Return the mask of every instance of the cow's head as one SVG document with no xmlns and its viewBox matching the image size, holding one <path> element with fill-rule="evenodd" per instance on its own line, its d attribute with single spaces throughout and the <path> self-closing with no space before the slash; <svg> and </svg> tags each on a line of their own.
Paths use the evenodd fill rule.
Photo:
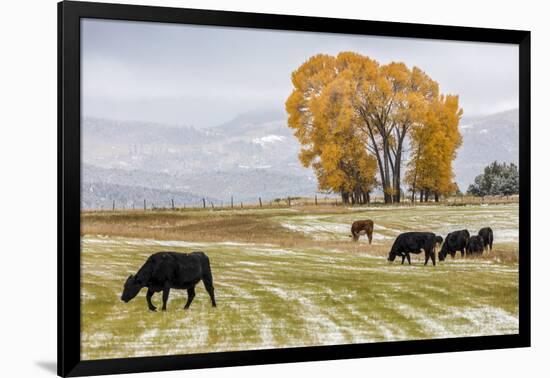
<svg viewBox="0 0 550 378">
<path fill-rule="evenodd" d="M 388 257 L 387 261 L 393 262 L 397 256 L 397 253 L 393 252 L 394 251 L 390 251 Z"/>
<path fill-rule="evenodd" d="M 134 298 L 139 292 L 143 286 L 139 279 L 132 275 L 130 275 L 127 279 L 124 285 L 124 288 L 121 296 L 121 300 L 125 302 L 128 302 Z"/>
<path fill-rule="evenodd" d="M 438 257 L 439 261 L 444 261 L 446 257 L 448 250 L 447 252 L 447 247 L 446 243 L 443 243 L 443 245 L 441 249 L 438 254 Z"/>
</svg>

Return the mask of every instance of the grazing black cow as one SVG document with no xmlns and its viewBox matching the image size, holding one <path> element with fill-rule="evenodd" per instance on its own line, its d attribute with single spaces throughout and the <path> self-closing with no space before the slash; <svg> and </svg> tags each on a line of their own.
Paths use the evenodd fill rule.
<svg viewBox="0 0 550 378">
<path fill-rule="evenodd" d="M 212 275 L 209 260 L 206 254 L 202 252 L 183 253 L 171 252 L 157 252 L 149 257 L 145 263 L 135 275 L 130 275 L 124 285 L 124 289 L 121 297 L 121 301 L 128 302 L 136 296 L 143 287 L 148 287 L 146 298 L 148 306 L 151 311 L 156 311 L 156 307 L 152 304 L 151 299 L 154 293 L 163 291 L 162 301 L 163 300 L 162 310 L 165 311 L 170 289 L 187 289 L 188 297 L 184 309 L 188 309 L 195 295 L 195 287 L 198 282 L 202 280 L 207 291 L 211 299 L 212 306 L 216 307 Z"/>
<path fill-rule="evenodd" d="M 479 255 L 483 254 L 484 248 L 484 242 L 482 237 L 478 235 L 475 235 L 470 238 L 468 243 L 467 250 L 468 254 L 472 255 L 474 254 Z"/>
<path fill-rule="evenodd" d="M 444 261 L 447 255 L 450 254 L 454 258 L 457 251 L 461 251 L 461 256 L 464 257 L 466 248 L 470 237 L 468 230 L 461 230 L 449 233 L 446 237 L 438 256 L 440 261 Z"/>
<path fill-rule="evenodd" d="M 488 251 L 491 250 L 492 252 L 493 238 L 493 231 L 490 227 L 486 227 L 479 230 L 478 234 L 483 240 L 483 244 L 484 250 Z"/>
<path fill-rule="evenodd" d="M 420 254 L 423 250 L 425 253 L 425 261 L 424 265 L 426 265 L 431 257 L 434 266 L 436 265 L 435 256 L 435 248 L 437 241 L 437 237 L 434 233 L 428 232 L 407 232 L 399 235 L 394 242 L 388 257 L 388 261 L 394 261 L 397 256 L 402 256 L 402 265 L 406 257 L 409 264 L 411 264 L 410 253 Z"/>
</svg>

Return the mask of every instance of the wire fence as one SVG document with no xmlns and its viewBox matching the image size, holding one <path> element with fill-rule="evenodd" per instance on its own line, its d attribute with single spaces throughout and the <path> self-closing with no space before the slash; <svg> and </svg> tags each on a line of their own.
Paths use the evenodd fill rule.
<svg viewBox="0 0 550 378">
<path fill-rule="evenodd" d="M 344 203 L 341 198 L 325 194 L 316 194 L 312 196 L 289 196 L 281 198 L 267 199 L 258 196 L 256 201 L 246 200 L 238 200 L 232 195 L 227 201 L 215 200 L 204 197 L 198 200 L 178 202 L 175 198 L 168 198 L 164 201 L 156 202 L 145 199 L 141 200 L 112 200 L 109 206 L 92 207 L 82 209 L 86 211 L 158 211 L 211 210 L 251 209 L 274 208 L 287 208 L 301 206 L 343 206 L 347 207 L 408 206 L 423 206 L 434 205 L 459 206 L 493 204 L 519 203 L 519 195 L 503 196 L 487 196 L 483 197 L 469 196 L 451 196 L 442 198 L 437 201 L 433 199 L 423 202 L 414 201 L 409 197 L 402 197 L 399 203 L 384 203 L 384 196 L 371 196 L 369 203 L 354 204 L 350 203 Z"/>
</svg>

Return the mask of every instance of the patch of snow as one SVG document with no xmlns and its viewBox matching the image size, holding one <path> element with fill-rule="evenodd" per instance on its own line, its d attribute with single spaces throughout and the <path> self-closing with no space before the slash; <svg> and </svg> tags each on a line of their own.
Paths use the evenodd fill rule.
<svg viewBox="0 0 550 378">
<path fill-rule="evenodd" d="M 513 229 L 495 229 L 494 232 L 494 243 L 496 243 L 500 241 L 503 242 L 517 242 L 519 239 L 519 230 L 520 229 L 517 228 Z"/>
<path fill-rule="evenodd" d="M 258 138 L 254 138 L 251 143 L 258 144 L 262 147 L 262 148 L 273 144 L 278 142 L 282 142 L 286 140 L 286 137 L 278 135 L 271 134 L 266 136 Z"/>
</svg>

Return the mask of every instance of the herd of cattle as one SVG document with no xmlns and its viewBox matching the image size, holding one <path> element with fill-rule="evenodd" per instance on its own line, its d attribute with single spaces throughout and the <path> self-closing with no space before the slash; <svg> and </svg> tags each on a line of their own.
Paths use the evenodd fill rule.
<svg viewBox="0 0 550 378">
<path fill-rule="evenodd" d="M 143 288 L 147 288 L 146 300 L 149 310 L 156 311 L 156 307 L 151 303 L 152 296 L 157 292 L 162 291 L 162 311 L 166 310 L 170 289 L 187 289 L 188 298 L 184 308 L 188 309 L 195 296 L 195 286 L 202 281 L 210 297 L 212 306 L 216 307 L 212 274 L 208 257 L 204 252 L 183 253 L 171 252 L 157 252 L 149 257 L 135 275 L 130 275 L 125 282 L 121 300 L 127 302 L 133 299 Z M 436 263 L 435 254 L 436 247 L 441 246 L 439 253 L 439 260 L 443 262 L 448 254 L 454 258 L 459 250 L 462 256 L 466 254 L 474 255 L 481 254 L 486 250 L 492 250 L 493 238 L 493 230 L 489 227 L 481 229 L 477 235 L 471 236 L 468 230 L 455 231 L 448 234 L 445 239 L 431 232 L 408 232 L 398 235 L 389 253 L 388 260 L 393 262 L 399 255 L 402 259 L 402 265 L 406 259 L 411 264 L 410 253 L 418 254 L 425 251 L 425 266 L 431 257 L 434 267 Z M 373 220 L 361 220 L 353 223 L 351 229 L 353 240 L 358 242 L 360 235 L 367 235 L 370 244 L 372 240 L 374 225 Z"/>
<path fill-rule="evenodd" d="M 490 227 L 486 227 L 479 230 L 478 234 L 471 236 L 468 230 L 464 230 L 454 231 L 448 234 L 444 240 L 442 237 L 431 232 L 408 232 L 398 235 L 389 253 L 388 261 L 394 261 L 399 255 L 402 259 L 402 265 L 407 258 L 408 263 L 411 264 L 410 253 L 418 254 L 425 251 L 425 266 L 431 258 L 434 266 L 436 265 L 435 251 L 437 247 L 441 246 L 438 256 L 440 261 L 444 261 L 448 254 L 453 258 L 459 250 L 463 258 L 465 254 L 472 255 L 481 255 L 484 251 L 488 251 L 492 250 L 493 240 L 493 232 Z M 374 222 L 371 220 L 361 220 L 353 222 L 351 229 L 351 233 L 354 241 L 358 241 L 361 235 L 367 235 L 370 244 L 372 241 L 372 236 L 374 228 Z"/>
</svg>

